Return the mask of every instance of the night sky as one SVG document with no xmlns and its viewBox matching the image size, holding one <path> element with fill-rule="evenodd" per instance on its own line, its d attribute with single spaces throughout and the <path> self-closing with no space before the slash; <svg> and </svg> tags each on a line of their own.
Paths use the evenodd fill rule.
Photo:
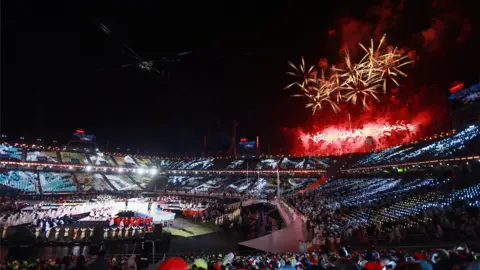
<svg viewBox="0 0 480 270">
<path fill-rule="evenodd" d="M 176 1 L 174 5 L 161 1 L 111 1 L 108 5 L 82 1 L 68 1 L 52 4 L 36 1 L 2 1 L 2 54 L 1 131 L 11 139 L 23 136 L 30 142 L 41 136 L 46 142 L 54 140 L 65 143 L 77 127 L 97 135 L 97 142 L 103 146 L 109 139 L 111 147 L 129 148 L 152 152 L 201 152 L 204 134 L 208 139 L 208 151 L 227 150 L 230 143 L 233 120 L 239 120 L 238 135 L 254 139 L 258 134 L 264 145 L 271 144 L 271 148 L 287 151 L 289 139 L 282 129 L 308 125 L 312 113 L 304 108 L 304 101 L 290 98 L 290 92 L 281 89 L 291 81 L 285 74 L 288 60 L 299 61 L 302 55 L 313 64 L 325 56 L 332 62 L 338 61 L 340 48 L 347 40 L 358 35 L 364 40 L 365 32 L 342 27 L 350 20 L 360 20 L 371 27 L 372 36 L 376 33 L 380 24 L 395 44 L 416 50 L 422 61 L 412 78 L 427 83 L 435 81 L 443 86 L 457 79 L 474 81 L 478 79 L 478 53 L 474 52 L 478 35 L 478 20 L 473 13 L 478 1 L 395 1 L 319 1 L 314 5 L 293 1 L 277 2 L 267 5 L 244 1 L 228 2 L 222 5 Z M 177 53 L 193 51 L 174 63 L 156 63 L 156 68 L 166 75 L 145 71 L 137 67 L 119 68 L 125 64 L 135 64 L 136 60 L 121 46 L 120 39 L 146 60 L 177 59 Z M 108 37 L 100 28 L 101 22 L 113 32 Z M 394 14 L 384 11 L 391 6 L 397 7 Z"/>
</svg>

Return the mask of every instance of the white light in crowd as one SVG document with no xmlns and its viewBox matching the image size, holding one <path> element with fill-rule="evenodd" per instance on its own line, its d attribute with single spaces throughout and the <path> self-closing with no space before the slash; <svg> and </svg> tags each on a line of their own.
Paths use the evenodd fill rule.
<svg viewBox="0 0 480 270">
<path fill-rule="evenodd" d="M 91 166 L 87 166 L 86 169 L 86 171 L 91 171 L 92 169 L 92 167 Z"/>
<path fill-rule="evenodd" d="M 146 171 L 142 168 L 138 168 L 140 169 L 137 169 L 137 173 L 140 174 L 144 174 L 145 172 Z"/>
<path fill-rule="evenodd" d="M 151 169 L 150 170 L 150 174 L 152 175 L 156 175 L 157 173 L 157 169 L 153 168 Z"/>
<path fill-rule="evenodd" d="M 70 171 L 72 169 L 74 168 L 71 166 L 69 166 Z"/>
<path fill-rule="evenodd" d="M 119 167 L 118 172 L 123 173 L 124 170 L 122 169 L 124 168 L 120 168 Z"/>
</svg>

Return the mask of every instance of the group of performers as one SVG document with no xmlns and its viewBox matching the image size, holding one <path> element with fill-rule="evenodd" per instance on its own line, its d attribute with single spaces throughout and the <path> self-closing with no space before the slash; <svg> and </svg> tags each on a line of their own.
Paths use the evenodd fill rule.
<svg viewBox="0 0 480 270">
<path fill-rule="evenodd" d="M 104 232 L 103 237 L 104 240 L 118 240 L 130 238 L 142 238 L 146 232 L 153 232 L 153 226 L 149 225 L 144 227 L 140 226 L 116 227 L 117 228 L 103 228 Z"/>
<path fill-rule="evenodd" d="M 143 217 L 129 217 L 131 218 L 125 217 L 113 217 L 108 220 L 108 224 L 110 228 L 116 227 L 125 228 L 123 227 L 138 226 L 149 226 L 154 223 L 153 222 L 153 218 L 149 217 L 141 218 Z"/>
<path fill-rule="evenodd" d="M 187 209 L 182 212 L 183 216 L 187 217 L 191 216 L 195 216 L 206 215 L 209 213 L 205 210 L 193 210 Z"/>
<path fill-rule="evenodd" d="M 42 232 L 40 228 L 35 228 L 35 237 L 38 241 L 42 239 L 48 241 L 60 242 L 81 241 L 85 241 L 90 240 L 94 232 L 94 228 L 69 228 L 67 227 L 63 228 L 57 227 L 55 228 L 49 229 L 44 232 Z M 104 232 L 103 237 L 104 240 L 117 240 L 131 238 L 140 238 L 144 237 L 145 233 L 153 231 L 153 226 L 147 226 L 143 227 L 139 226 L 129 226 L 127 227 L 103 228 Z M 52 237 L 51 233 L 54 231 L 54 235 Z"/>
<path fill-rule="evenodd" d="M 66 215 L 64 216 L 55 218 L 45 217 L 47 218 L 37 219 L 36 217 L 32 223 L 32 225 L 36 227 L 35 230 L 36 231 L 35 235 L 37 239 L 40 234 L 42 231 L 48 240 L 51 230 L 54 228 L 56 232 L 56 236 L 58 236 L 60 229 L 61 226 L 66 225 L 74 223 L 73 222 L 71 215 Z"/>
<path fill-rule="evenodd" d="M 89 239 L 93 234 L 94 228 L 76 228 L 72 229 L 67 227 L 63 228 L 57 227 L 48 229 L 43 231 L 38 226 L 35 230 L 35 239 L 43 239 L 49 241 L 62 241 L 66 242 L 73 241 L 83 241 Z M 51 237 L 51 231 L 55 231 L 52 239 Z"/>
<path fill-rule="evenodd" d="M 238 209 L 237 209 L 230 213 L 224 214 L 215 218 L 215 224 L 218 225 L 230 224 L 232 222 L 236 221 L 240 219 L 241 221 L 241 211 L 239 207 Z"/>
</svg>

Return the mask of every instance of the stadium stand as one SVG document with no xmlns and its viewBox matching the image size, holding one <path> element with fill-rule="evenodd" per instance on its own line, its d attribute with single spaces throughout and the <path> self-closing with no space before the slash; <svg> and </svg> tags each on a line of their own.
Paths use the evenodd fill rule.
<svg viewBox="0 0 480 270">
<path fill-rule="evenodd" d="M 257 268 L 282 269 L 318 267 L 326 269 L 344 264 L 367 269 L 383 269 L 387 264 L 396 269 L 426 264 L 435 269 L 448 269 L 474 266 L 477 254 L 462 244 L 442 251 L 411 247 L 407 250 L 377 247 L 384 246 L 413 245 L 418 242 L 441 246 L 451 242 L 477 242 L 480 234 L 480 185 L 478 181 L 478 142 L 480 131 L 477 125 L 471 125 L 463 130 L 366 154 L 355 154 L 338 157 L 288 156 L 264 156 L 244 158 L 220 157 L 180 158 L 166 158 L 122 155 L 115 153 L 88 153 L 26 148 L 2 144 L 1 153 L 0 193 L 3 197 L 0 210 L 8 216 L 26 205 L 17 199 L 21 196 L 35 196 L 42 201 L 44 194 L 59 194 L 58 196 L 82 196 L 86 194 L 125 194 L 132 192 L 153 191 L 154 196 L 161 192 L 167 196 L 200 196 L 241 198 L 246 202 L 251 198 L 272 198 L 279 190 L 283 195 L 283 201 L 305 223 L 309 233 L 308 241 L 299 243 L 299 253 L 251 253 L 247 255 L 235 253 L 183 255 L 174 259 L 167 256 L 156 266 L 164 270 L 171 263 L 182 264 L 185 268 L 246 269 Z M 7 261 L 2 267 L 64 267 L 78 263 L 82 265 L 103 258 L 101 253 L 98 258 L 80 257 L 53 260 Z M 124 268 L 140 263 L 140 257 L 126 256 L 115 258 L 110 256 L 106 261 L 111 267 Z M 156 179 L 158 173 L 166 178 L 165 184 L 145 190 Z M 93 235 L 93 229 L 86 229 L 86 237 Z M 352 248 L 374 244 L 375 248 Z"/>
<path fill-rule="evenodd" d="M 475 125 L 471 125 L 465 129 L 452 135 L 434 140 L 419 142 L 415 144 L 399 145 L 377 152 L 368 155 L 362 158 L 351 167 L 355 168 L 372 166 L 386 164 L 393 164 L 437 159 L 455 156 L 465 156 L 473 154 L 470 149 L 475 149 L 478 144 L 478 138 L 480 134 L 479 126 Z"/>
</svg>

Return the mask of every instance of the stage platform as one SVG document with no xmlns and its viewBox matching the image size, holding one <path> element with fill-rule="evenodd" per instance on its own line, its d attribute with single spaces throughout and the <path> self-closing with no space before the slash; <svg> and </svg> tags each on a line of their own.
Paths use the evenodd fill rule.
<svg viewBox="0 0 480 270">
<path fill-rule="evenodd" d="M 308 238 L 308 233 L 305 225 L 300 216 L 295 217 L 289 210 L 287 207 L 278 202 L 274 202 L 286 225 L 288 227 L 274 232 L 268 235 L 257 238 L 239 243 L 240 245 L 263 251 L 272 252 L 299 252 L 300 248 L 299 241 L 306 241 Z"/>
</svg>

